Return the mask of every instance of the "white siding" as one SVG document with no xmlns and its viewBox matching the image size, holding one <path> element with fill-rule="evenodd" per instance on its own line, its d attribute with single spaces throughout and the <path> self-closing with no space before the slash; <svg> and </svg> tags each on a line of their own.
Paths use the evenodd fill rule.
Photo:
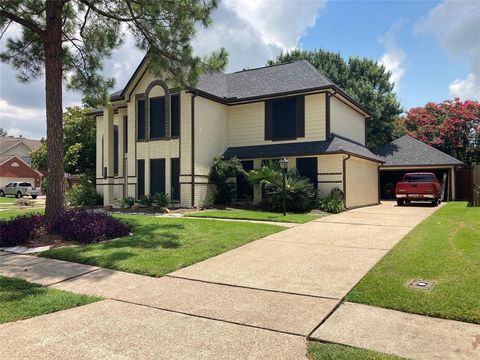
<svg viewBox="0 0 480 360">
<path fill-rule="evenodd" d="M 332 96 L 330 99 L 330 122 L 331 132 L 365 145 L 365 126 L 366 122 L 365 117 L 349 106 Z"/>
<path fill-rule="evenodd" d="M 353 156 L 346 161 L 346 208 L 370 205 L 378 203 L 378 191 L 379 187 L 378 180 L 378 163 L 362 159 Z"/>
<path fill-rule="evenodd" d="M 229 106 L 227 110 L 227 143 L 229 147 L 256 145 L 272 144 L 271 140 L 265 140 L 265 106 L 263 101 L 253 103 Z M 278 141 L 274 141 L 274 143 L 283 143 L 321 140 L 325 140 L 325 94 L 305 95 L 305 136 L 296 140 Z"/>
<path fill-rule="evenodd" d="M 321 195 L 328 195 L 332 189 L 337 188 L 343 191 L 343 159 L 346 155 L 338 154 L 331 155 L 322 155 L 318 157 L 318 189 Z"/>
</svg>

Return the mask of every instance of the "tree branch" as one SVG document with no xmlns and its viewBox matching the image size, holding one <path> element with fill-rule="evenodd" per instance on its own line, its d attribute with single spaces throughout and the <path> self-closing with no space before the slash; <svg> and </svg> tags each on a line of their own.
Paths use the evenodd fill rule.
<svg viewBox="0 0 480 360">
<path fill-rule="evenodd" d="M 129 22 L 134 21 L 138 19 L 141 19 L 141 16 L 134 16 L 130 18 L 121 17 L 113 15 L 112 13 L 108 13 L 100 9 L 91 3 L 87 0 L 79 0 L 79 1 L 99 14 L 110 19 L 123 22 Z"/>
<path fill-rule="evenodd" d="M 2 16 L 11 20 L 19 24 L 28 28 L 37 34 L 43 39 L 45 35 L 45 31 L 38 26 L 38 25 L 31 21 L 22 18 L 17 15 L 6 10 L 2 8 L 0 8 L 0 16 Z"/>
</svg>

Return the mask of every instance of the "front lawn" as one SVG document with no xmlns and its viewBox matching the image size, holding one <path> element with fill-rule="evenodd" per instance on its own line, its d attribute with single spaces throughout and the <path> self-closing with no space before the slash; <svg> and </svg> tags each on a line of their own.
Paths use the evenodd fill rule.
<svg viewBox="0 0 480 360">
<path fill-rule="evenodd" d="M 47 288 L 37 284 L 30 283 L 22 279 L 16 278 L 11 278 L 0 276 L 0 324 L 3 323 L 25 319 L 66 309 L 91 303 L 99 300 L 102 298 L 84 295 L 80 295 L 60 290 Z"/>
<path fill-rule="evenodd" d="M 14 204 L 16 202 L 16 198 L 12 197 L 11 198 L 9 197 L 0 197 L 0 204 Z"/>
<path fill-rule="evenodd" d="M 23 215 L 31 213 L 38 213 L 43 214 L 45 209 L 41 208 L 23 207 L 24 208 L 19 208 L 7 210 L 0 211 L 0 220 L 10 219 L 16 217 L 20 215 Z"/>
<path fill-rule="evenodd" d="M 127 215 L 123 214 L 114 216 L 127 221 L 133 225 L 133 235 L 105 242 L 87 245 L 57 248 L 41 253 L 40 256 L 93 265 L 128 272 L 152 276 L 160 276 L 214 256 L 255 240 L 285 229 L 279 226 L 266 224 L 253 224 L 207 220 L 201 221 L 194 219 L 170 218 L 141 215 Z"/>
<path fill-rule="evenodd" d="M 231 210 L 210 210 L 198 212 L 186 213 L 185 216 L 190 217 L 215 218 L 246 220 L 270 221 L 277 222 L 300 223 L 306 223 L 322 216 L 319 214 L 304 214 L 288 213 L 285 217 L 282 213 L 250 210 L 236 209 Z"/>
<path fill-rule="evenodd" d="M 399 360 L 403 358 L 378 352 L 343 345 L 315 342 L 310 342 L 308 348 L 309 358 L 313 360 L 336 360 L 340 359 L 371 360 Z"/>
<path fill-rule="evenodd" d="M 394 247 L 366 276 L 347 296 L 346 301 L 355 302 L 413 313 L 480 324 L 480 208 L 468 208 L 464 202 L 452 202 L 440 209 L 419 225 Z M 436 285 L 429 291 L 411 289 L 404 286 L 412 279 L 434 280 Z"/>
</svg>

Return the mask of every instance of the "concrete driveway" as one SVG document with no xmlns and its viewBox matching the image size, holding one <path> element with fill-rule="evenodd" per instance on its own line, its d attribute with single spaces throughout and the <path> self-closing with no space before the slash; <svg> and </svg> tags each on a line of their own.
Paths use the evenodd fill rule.
<svg viewBox="0 0 480 360">
<path fill-rule="evenodd" d="M 178 358 L 293 359 L 306 357 L 306 339 L 336 308 L 351 288 L 408 232 L 437 209 L 430 207 L 398 207 L 393 203 L 387 202 L 382 205 L 354 210 L 322 218 L 272 235 L 160 278 L 154 278 L 45 259 L 40 261 L 14 255 L 2 255 L 0 274 L 27 277 L 48 286 L 75 292 L 102 296 L 109 299 L 101 302 L 19 322 L 1 325 L 0 331 L 3 359 L 61 357 L 80 358 Z"/>
</svg>

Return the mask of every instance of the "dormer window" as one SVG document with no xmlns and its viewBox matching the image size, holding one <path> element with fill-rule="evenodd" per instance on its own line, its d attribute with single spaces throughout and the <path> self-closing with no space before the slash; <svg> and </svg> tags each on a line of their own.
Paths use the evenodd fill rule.
<svg viewBox="0 0 480 360">
<path fill-rule="evenodd" d="M 150 98 L 150 139 L 159 139 L 165 137 L 165 97 L 160 97 Z"/>
</svg>

